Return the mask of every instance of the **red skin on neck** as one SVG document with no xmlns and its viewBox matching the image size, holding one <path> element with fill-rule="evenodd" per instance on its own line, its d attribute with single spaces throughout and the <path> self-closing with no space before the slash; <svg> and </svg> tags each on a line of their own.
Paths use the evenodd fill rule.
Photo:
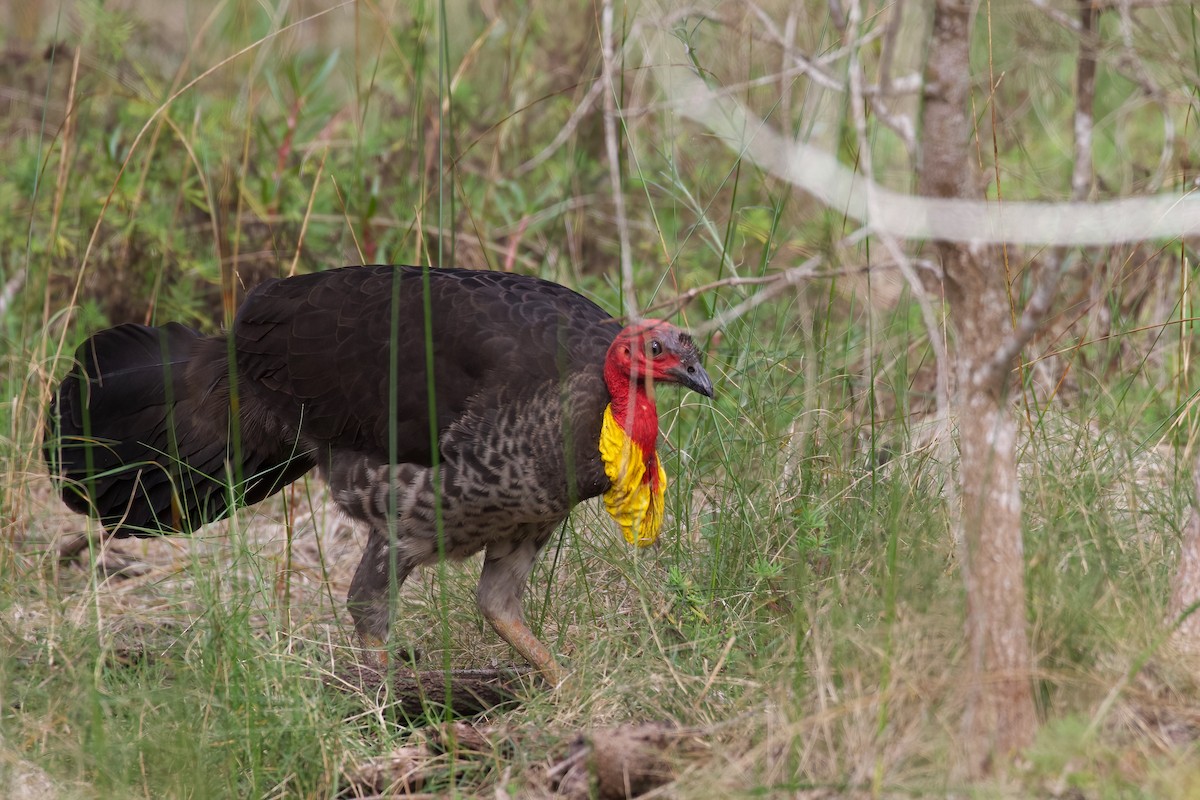
<svg viewBox="0 0 1200 800">
<path fill-rule="evenodd" d="M 618 339 L 609 350 L 605 365 L 605 378 L 611 397 L 612 414 L 617 423 L 640 448 L 645 457 L 646 469 L 643 481 L 651 484 L 652 489 L 657 489 L 659 479 L 658 472 L 656 447 L 658 432 L 658 422 L 656 405 L 651 392 L 637 374 L 632 375 L 628 365 L 623 367 L 617 363 Z"/>
</svg>

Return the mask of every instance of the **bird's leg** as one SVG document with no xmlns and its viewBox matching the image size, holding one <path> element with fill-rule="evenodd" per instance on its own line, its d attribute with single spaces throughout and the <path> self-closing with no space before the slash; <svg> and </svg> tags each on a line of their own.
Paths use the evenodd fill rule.
<svg viewBox="0 0 1200 800">
<path fill-rule="evenodd" d="M 533 665 L 551 686 L 558 686 L 563 676 L 561 668 L 551 653 L 534 635 L 525 621 L 522 604 L 522 595 L 539 550 L 546 540 L 543 536 L 516 541 L 498 541 L 488 546 L 477 592 L 478 605 L 484 616 L 498 634 Z"/>
<path fill-rule="evenodd" d="M 392 558 L 388 531 L 372 524 L 362 558 L 353 578 L 347 600 L 357 633 L 363 646 L 372 656 L 376 666 L 386 670 L 389 656 L 389 634 L 394 608 L 394 599 L 404 581 L 415 566 L 411 560 L 400 557 Z"/>
<path fill-rule="evenodd" d="M 60 563 L 67 564 L 76 561 L 87 570 L 90 555 L 92 569 L 96 570 L 98 577 L 119 579 L 135 577 L 146 573 L 149 569 L 148 565 L 112 545 L 115 538 L 104 532 L 94 539 L 86 533 L 75 536 L 60 545 L 58 551 Z"/>
</svg>

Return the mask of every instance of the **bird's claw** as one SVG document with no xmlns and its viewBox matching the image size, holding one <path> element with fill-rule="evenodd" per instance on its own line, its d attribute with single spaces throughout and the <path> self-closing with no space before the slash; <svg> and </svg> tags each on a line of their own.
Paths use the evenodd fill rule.
<svg viewBox="0 0 1200 800">
<path fill-rule="evenodd" d="M 390 647 L 386 641 L 370 634 L 362 634 L 360 638 L 363 664 L 381 673 L 386 673 L 391 668 L 413 668 L 421 659 L 421 652 L 415 648 L 408 646 Z"/>
</svg>

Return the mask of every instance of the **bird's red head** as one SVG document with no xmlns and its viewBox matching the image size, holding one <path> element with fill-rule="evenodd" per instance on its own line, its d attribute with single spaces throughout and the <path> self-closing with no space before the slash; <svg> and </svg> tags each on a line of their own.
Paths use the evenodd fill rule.
<svg viewBox="0 0 1200 800">
<path fill-rule="evenodd" d="M 614 418 L 637 440 L 647 438 L 649 425 L 653 425 L 653 437 L 657 436 L 657 424 L 652 387 L 655 382 L 679 384 L 708 397 L 713 397 L 712 381 L 699 362 L 700 354 L 691 337 L 672 324 L 659 320 L 645 320 L 626 327 L 616 336 L 607 353 L 605 364 L 605 378 L 612 400 Z"/>
<path fill-rule="evenodd" d="M 638 385 L 645 386 L 654 382 L 676 383 L 709 397 L 714 396 L 711 380 L 699 361 L 699 352 L 690 336 L 672 324 L 659 320 L 645 320 L 626 327 L 615 338 L 607 353 L 605 365 L 605 376 L 611 393 L 616 396 Z"/>
</svg>

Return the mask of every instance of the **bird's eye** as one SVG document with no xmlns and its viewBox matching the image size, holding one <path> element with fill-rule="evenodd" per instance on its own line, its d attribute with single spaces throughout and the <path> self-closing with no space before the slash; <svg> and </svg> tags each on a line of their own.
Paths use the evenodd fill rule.
<svg viewBox="0 0 1200 800">
<path fill-rule="evenodd" d="M 656 357 L 662 354 L 663 350 L 661 343 L 657 340 L 651 340 L 650 345 L 650 351 L 653 356 Z"/>
</svg>

